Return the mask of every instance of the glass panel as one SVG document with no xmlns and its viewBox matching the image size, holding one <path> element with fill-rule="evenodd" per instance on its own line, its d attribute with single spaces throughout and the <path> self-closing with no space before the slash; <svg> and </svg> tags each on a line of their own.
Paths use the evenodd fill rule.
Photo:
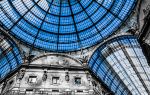
<svg viewBox="0 0 150 95">
<path fill-rule="evenodd" d="M 132 11 L 135 4 L 137 0 L 78 0 L 42 0 L 4 0 L 0 2 L 0 25 L 5 29 L 10 30 L 10 34 L 11 34 L 23 42 L 34 47 L 45 50 L 50 51 L 64 52 L 69 51 L 73 51 L 82 49 L 87 48 L 96 44 L 102 41 L 118 29 L 126 19 Z M 55 46 L 49 46 L 51 45 L 57 45 Z"/>
<path fill-rule="evenodd" d="M 4 79 L 7 75 L 15 71 L 22 63 L 22 59 L 20 53 L 20 52 L 17 46 L 12 40 L 13 39 L 9 39 L 9 37 L 5 36 L 0 31 L 0 81 Z"/>
<path fill-rule="evenodd" d="M 129 36 L 122 36 L 114 38 L 113 39 L 108 41 L 101 46 L 95 51 L 90 60 L 88 64 L 90 68 L 96 76 L 98 76 L 115 94 L 116 95 L 138 95 L 142 94 L 144 95 L 148 95 L 150 90 L 150 81 L 149 72 L 150 68 L 146 60 L 146 59 L 141 50 L 141 48 L 136 38 L 136 37 L 131 36 L 127 35 Z M 118 89 L 117 87 L 118 85 Z"/>
</svg>

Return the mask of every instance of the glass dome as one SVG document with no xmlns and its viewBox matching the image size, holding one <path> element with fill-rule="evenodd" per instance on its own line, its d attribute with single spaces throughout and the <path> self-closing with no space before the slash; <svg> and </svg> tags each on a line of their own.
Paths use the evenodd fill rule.
<svg viewBox="0 0 150 95">
<path fill-rule="evenodd" d="M 102 41 L 108 36 L 115 32 L 126 19 L 131 12 L 134 6 L 135 6 L 136 0 L 3 0 L 1 1 L 0 2 L 0 25 L 4 28 L 9 31 L 9 33 L 25 43 L 31 46 L 45 50 L 50 51 L 65 52 L 69 51 L 73 51 L 83 49 L 94 45 Z"/>
<path fill-rule="evenodd" d="M 4 79 L 7 75 L 14 71 L 20 66 L 21 66 L 22 62 L 22 59 L 18 48 L 14 42 L 10 39 L 9 40 L 7 36 L 3 36 L 3 33 L 2 35 L 0 31 L 0 81 Z"/>
</svg>

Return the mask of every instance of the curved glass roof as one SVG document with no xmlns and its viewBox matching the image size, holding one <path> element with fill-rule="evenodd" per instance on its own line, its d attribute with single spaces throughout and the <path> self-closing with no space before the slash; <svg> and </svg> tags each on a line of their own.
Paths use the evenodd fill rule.
<svg viewBox="0 0 150 95">
<path fill-rule="evenodd" d="M 1 26 L 7 30 L 9 30 L 11 34 L 20 40 L 34 47 L 50 51 L 53 51 L 62 52 L 80 50 L 80 49 L 89 47 L 94 45 L 100 42 L 119 28 L 119 27 L 125 20 L 128 16 L 132 10 L 136 2 L 136 0 L 4 0 L 0 1 L 0 22 Z"/>
<path fill-rule="evenodd" d="M 15 70 L 20 66 L 21 66 L 22 62 L 22 59 L 18 48 L 14 42 L 10 39 L 9 40 L 7 36 L 3 36 L 0 31 L 0 81 L 6 77 L 7 75 L 11 73 Z"/>
<path fill-rule="evenodd" d="M 88 65 L 92 72 L 102 81 L 116 94 L 114 95 L 149 95 L 150 91 L 150 78 L 149 74 L 150 70 L 150 66 L 149 66 L 147 61 L 138 42 L 136 37 L 131 36 L 127 35 L 129 36 L 123 36 L 117 37 L 105 43 L 96 50 L 90 59 L 88 63 Z"/>
</svg>

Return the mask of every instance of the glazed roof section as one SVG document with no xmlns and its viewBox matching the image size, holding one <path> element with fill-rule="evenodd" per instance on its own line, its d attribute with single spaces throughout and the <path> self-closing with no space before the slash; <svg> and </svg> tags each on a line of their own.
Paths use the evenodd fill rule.
<svg viewBox="0 0 150 95">
<path fill-rule="evenodd" d="M 88 63 L 89 67 L 94 74 L 110 88 L 115 94 L 116 95 L 148 95 L 150 92 L 150 75 L 149 77 L 150 68 L 146 59 L 138 42 L 136 37 L 130 35 L 126 36 L 128 35 L 124 36 L 117 37 L 108 41 L 99 47 L 93 54 L 91 58 Z"/>
<path fill-rule="evenodd" d="M 14 42 L 11 40 L 7 38 L 9 37 L 3 36 L 0 32 L 0 81 L 4 79 L 6 76 L 14 71 L 20 66 L 21 66 L 22 62 L 22 58 L 20 52 L 18 48 Z"/>
<path fill-rule="evenodd" d="M 102 41 L 118 29 L 132 11 L 134 6 L 135 6 L 136 0 L 4 0 L 0 1 L 0 25 L 5 29 L 9 31 L 9 33 L 26 44 L 30 45 L 30 46 L 38 48 L 49 51 L 66 52 L 70 51 L 74 51 L 86 48 L 94 45 Z"/>
</svg>

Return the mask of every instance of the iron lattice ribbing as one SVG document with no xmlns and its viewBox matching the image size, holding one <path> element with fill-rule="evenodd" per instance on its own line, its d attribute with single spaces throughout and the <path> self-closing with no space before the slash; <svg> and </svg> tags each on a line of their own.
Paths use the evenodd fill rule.
<svg viewBox="0 0 150 95">
<path fill-rule="evenodd" d="M 20 52 L 16 44 L 10 39 L 6 36 L 3 36 L 0 32 L 0 81 L 1 81 L 7 76 L 9 76 L 7 75 L 11 73 L 16 70 L 17 70 L 18 66 L 19 68 L 23 62 Z"/>
<path fill-rule="evenodd" d="M 108 41 L 98 48 L 93 54 L 88 63 L 88 65 L 92 72 L 102 81 L 116 94 L 114 95 L 148 95 L 150 92 L 150 78 L 149 76 L 150 68 L 145 57 L 139 44 L 136 37 L 131 36 L 127 35 L 129 36 L 123 36 L 117 37 L 109 41 Z"/>
<path fill-rule="evenodd" d="M 33 47 L 39 48 L 44 50 L 51 51 L 63 52 L 72 51 L 83 49 L 94 45 L 100 42 L 107 37 L 117 30 L 119 27 L 126 19 L 131 12 L 134 6 L 135 6 L 136 0 L 4 0 L 0 1 L 0 25 L 4 28 L 9 31 L 9 33 L 25 43 Z"/>
</svg>

